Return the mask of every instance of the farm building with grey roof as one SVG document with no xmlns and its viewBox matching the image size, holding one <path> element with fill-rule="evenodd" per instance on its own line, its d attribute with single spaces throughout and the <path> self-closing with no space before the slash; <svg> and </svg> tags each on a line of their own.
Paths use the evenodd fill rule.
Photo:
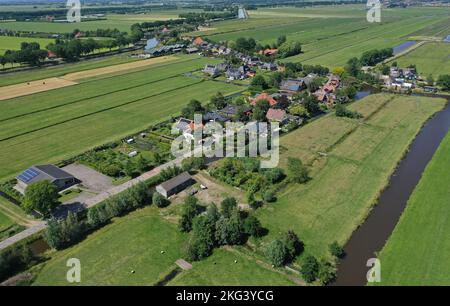
<svg viewBox="0 0 450 306">
<path fill-rule="evenodd" d="M 35 165 L 29 168 L 16 177 L 17 181 L 16 189 L 20 192 L 24 193 L 27 187 L 32 184 L 41 181 L 45 180 L 49 181 L 56 186 L 58 190 L 62 190 L 67 188 L 79 182 L 73 175 L 51 164 L 46 165 Z"/>
<path fill-rule="evenodd" d="M 179 175 L 160 184 L 160 185 L 156 186 L 156 191 L 162 195 L 167 198 L 175 194 L 180 192 L 195 182 L 193 178 L 186 172 L 184 172 Z"/>
</svg>

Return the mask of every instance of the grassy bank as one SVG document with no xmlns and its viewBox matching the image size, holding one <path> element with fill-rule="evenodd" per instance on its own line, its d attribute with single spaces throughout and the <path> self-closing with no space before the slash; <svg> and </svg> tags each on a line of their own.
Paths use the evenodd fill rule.
<svg viewBox="0 0 450 306">
<path fill-rule="evenodd" d="M 450 161 L 450 132 L 444 139 L 424 172 L 420 181 L 409 200 L 406 209 L 389 240 L 379 256 L 382 267 L 381 285 L 450 285 L 450 242 L 448 233 L 450 232 L 450 221 L 448 217 L 450 213 L 450 173 L 449 169 Z"/>
</svg>

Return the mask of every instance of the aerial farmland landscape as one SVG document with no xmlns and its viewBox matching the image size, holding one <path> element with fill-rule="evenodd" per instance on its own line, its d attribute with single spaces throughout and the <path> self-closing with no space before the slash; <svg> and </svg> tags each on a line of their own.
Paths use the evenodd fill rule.
<svg viewBox="0 0 450 306">
<path fill-rule="evenodd" d="M 448 1 L 375 1 L 351 0 L 285 1 L 259 0 L 227 1 L 168 1 L 51 0 L 8 0 L 0 2 L 0 286 L 161 286 L 174 288 L 173 301 L 215 302 L 209 288 L 216 286 L 248 287 L 251 298 L 234 295 L 221 301 L 277 301 L 276 288 L 322 286 L 450 286 L 450 6 Z M 190 296 L 191 285 L 203 293 Z"/>
</svg>

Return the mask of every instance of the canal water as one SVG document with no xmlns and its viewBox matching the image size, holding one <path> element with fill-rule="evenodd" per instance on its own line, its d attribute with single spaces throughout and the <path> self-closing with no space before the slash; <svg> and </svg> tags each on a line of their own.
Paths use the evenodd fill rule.
<svg viewBox="0 0 450 306">
<path fill-rule="evenodd" d="M 345 247 L 346 256 L 339 262 L 337 278 L 333 285 L 343 286 L 352 285 L 367 285 L 366 275 L 370 267 L 366 266 L 368 259 L 376 257 L 376 253 L 382 249 L 395 227 L 402 213 L 411 194 L 418 183 L 425 168 L 450 128 L 450 106 L 448 102 L 446 108 L 433 116 L 424 126 L 414 140 L 408 152 L 390 179 L 389 185 L 382 193 L 377 204 L 361 227 L 355 231 Z M 382 266 L 381 262 L 381 278 L 382 276 Z"/>
<path fill-rule="evenodd" d="M 416 44 L 416 41 L 407 41 L 403 43 L 394 47 L 393 50 L 393 54 L 396 55 L 404 51 L 409 48 L 415 44 Z"/>
</svg>

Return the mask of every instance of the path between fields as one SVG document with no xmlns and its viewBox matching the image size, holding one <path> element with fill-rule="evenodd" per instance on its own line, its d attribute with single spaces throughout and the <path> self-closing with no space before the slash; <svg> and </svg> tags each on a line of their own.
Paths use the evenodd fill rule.
<svg viewBox="0 0 450 306">
<path fill-rule="evenodd" d="M 178 165 L 180 165 L 184 157 L 179 157 L 175 159 L 157 167 L 135 178 L 120 185 L 111 188 L 93 197 L 88 199 L 80 206 L 61 205 L 65 208 L 58 211 L 58 216 L 65 216 L 68 212 L 73 210 L 76 211 L 87 209 L 100 203 L 110 197 L 120 193 L 133 186 L 141 182 L 143 182 L 159 174 L 164 169 Z M 0 251 L 45 229 L 46 225 L 46 221 L 41 221 L 35 225 L 19 233 L 0 242 Z"/>
<path fill-rule="evenodd" d="M 178 58 L 171 56 L 163 56 L 161 57 L 153 58 L 145 60 L 141 60 L 133 62 L 115 65 L 99 68 L 70 73 L 60 77 L 55 77 L 33 81 L 0 87 L 0 101 L 47 91 L 64 87 L 76 85 L 80 80 L 103 75 L 125 72 L 137 68 L 173 61 Z"/>
</svg>

